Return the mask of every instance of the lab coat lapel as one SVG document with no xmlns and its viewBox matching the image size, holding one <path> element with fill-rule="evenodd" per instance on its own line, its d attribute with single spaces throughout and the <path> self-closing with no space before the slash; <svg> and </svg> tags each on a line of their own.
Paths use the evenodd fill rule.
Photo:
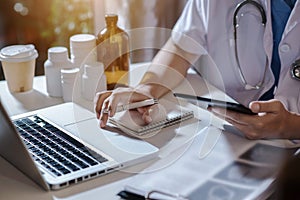
<svg viewBox="0 0 300 200">
<path fill-rule="evenodd" d="M 295 5 L 294 8 L 291 13 L 283 34 L 283 38 L 287 36 L 289 32 L 290 32 L 298 25 L 299 27 L 299 22 L 300 14 L 299 16 L 300 10 L 300 4 L 299 0 L 297 0 Z"/>
<path fill-rule="evenodd" d="M 267 55 L 269 61 L 273 60 L 272 59 L 273 41 L 272 26 L 271 9 L 271 4 L 270 0 L 265 1 L 265 4 L 262 4 L 266 6 L 265 9 L 266 10 L 267 22 L 264 35 L 264 48 Z M 271 63 L 272 62 L 269 62 L 269 68 Z"/>
</svg>

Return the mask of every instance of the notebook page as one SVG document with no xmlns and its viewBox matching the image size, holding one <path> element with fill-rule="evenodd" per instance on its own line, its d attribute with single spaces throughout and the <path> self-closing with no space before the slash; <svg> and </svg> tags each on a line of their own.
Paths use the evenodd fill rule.
<svg viewBox="0 0 300 200">
<path fill-rule="evenodd" d="M 147 124 L 143 121 L 141 115 L 138 111 L 134 110 L 129 110 L 117 113 L 113 118 L 110 118 L 109 122 L 115 125 L 125 132 L 137 136 L 142 136 L 151 132 L 154 134 L 164 127 L 172 125 L 193 117 L 193 111 L 189 110 L 178 105 L 173 102 L 164 99 L 160 100 L 158 104 L 152 106 L 151 109 L 150 115 L 152 119 L 151 123 Z"/>
</svg>

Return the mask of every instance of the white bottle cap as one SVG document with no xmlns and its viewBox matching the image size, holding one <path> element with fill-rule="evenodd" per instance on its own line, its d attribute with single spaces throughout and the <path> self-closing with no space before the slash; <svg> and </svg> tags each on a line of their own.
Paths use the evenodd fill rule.
<svg viewBox="0 0 300 200">
<path fill-rule="evenodd" d="M 32 60 L 37 58 L 38 56 L 38 54 L 33 44 L 29 44 L 27 45 L 15 45 L 4 47 L 0 52 L 0 59 L 1 61 L 12 62 L 24 62 Z"/>
<path fill-rule="evenodd" d="M 73 49 L 81 48 L 84 49 L 93 49 L 96 45 L 96 37 L 94 35 L 88 34 L 77 34 L 70 37 L 70 48 Z"/>
<path fill-rule="evenodd" d="M 79 70 L 79 68 L 73 68 L 69 69 L 61 69 L 61 76 L 63 80 L 68 79 L 75 79 L 77 74 L 78 74 Z"/>
<path fill-rule="evenodd" d="M 94 63 L 84 65 L 84 74 L 85 74 L 89 77 L 97 77 L 97 78 L 103 75 L 104 71 L 104 67 L 103 63 L 99 62 L 92 62 Z"/>
<path fill-rule="evenodd" d="M 61 46 L 57 47 L 52 47 L 48 49 L 48 59 L 51 61 L 64 61 L 68 59 L 68 49 L 66 47 L 62 47 Z"/>
</svg>

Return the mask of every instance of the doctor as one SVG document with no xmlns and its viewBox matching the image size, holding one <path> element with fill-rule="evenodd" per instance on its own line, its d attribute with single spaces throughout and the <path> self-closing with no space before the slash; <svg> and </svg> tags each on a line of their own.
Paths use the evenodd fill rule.
<svg viewBox="0 0 300 200">
<path fill-rule="evenodd" d="M 211 57 L 216 66 L 205 70 L 211 75 L 217 73 L 222 75 L 222 81 L 213 78 L 208 76 L 208 81 L 225 92 L 239 102 L 249 107 L 260 115 L 250 116 L 227 111 L 225 119 L 244 132 L 247 137 L 255 139 L 262 138 L 300 138 L 299 127 L 300 116 L 295 113 L 300 113 L 300 76 L 297 72 L 300 58 L 300 4 L 297 0 L 244 0 L 239 1 L 225 0 L 189 0 L 181 16 L 173 29 L 172 36 L 166 44 L 154 58 L 151 65 L 139 85 L 135 88 L 118 88 L 112 91 L 98 93 L 95 98 L 95 109 L 101 127 L 105 127 L 108 117 L 114 115 L 116 106 L 120 102 L 138 101 L 148 98 L 159 98 L 177 85 L 183 80 L 190 65 L 196 61 L 200 55 L 207 54 Z M 146 122 L 152 122 L 149 113 L 149 108 L 142 108 L 138 110 Z M 213 113 L 224 117 L 222 109 L 212 108 Z M 104 108 L 110 110 L 108 114 L 102 112 Z"/>
</svg>

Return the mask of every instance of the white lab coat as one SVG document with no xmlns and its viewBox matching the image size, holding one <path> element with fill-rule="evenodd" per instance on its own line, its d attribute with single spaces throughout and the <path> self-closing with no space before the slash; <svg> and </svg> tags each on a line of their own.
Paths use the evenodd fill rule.
<svg viewBox="0 0 300 200">
<path fill-rule="evenodd" d="M 201 55 L 207 53 L 214 60 L 215 65 L 205 66 L 200 66 L 208 72 L 208 81 L 219 88 L 225 90 L 226 93 L 242 104 L 247 105 L 253 100 L 257 100 L 263 94 L 274 84 L 274 77 L 270 67 L 273 45 L 272 27 L 270 7 L 270 0 L 260 0 L 261 4 L 264 8 L 267 16 L 267 22 L 265 30 L 261 24 L 261 19 L 260 14 L 253 6 L 249 5 L 240 10 L 239 15 L 238 42 L 239 56 L 242 70 L 247 82 L 254 85 L 263 79 L 267 55 L 268 61 L 268 66 L 263 88 L 259 90 L 245 90 L 244 85 L 239 75 L 235 59 L 233 33 L 233 15 L 236 5 L 242 1 L 228 0 L 189 0 L 181 16 L 173 30 L 172 37 L 173 41 L 180 47 L 189 52 Z M 281 70 L 278 89 L 276 89 L 275 98 L 281 100 L 288 110 L 300 113 L 300 82 L 291 78 L 290 73 L 290 66 L 295 60 L 300 58 L 300 2 L 297 1 L 288 21 L 283 34 L 282 40 L 279 45 L 279 54 L 281 61 Z M 219 80 L 221 76 L 223 80 Z M 242 13 L 246 15 L 241 16 Z"/>
</svg>

